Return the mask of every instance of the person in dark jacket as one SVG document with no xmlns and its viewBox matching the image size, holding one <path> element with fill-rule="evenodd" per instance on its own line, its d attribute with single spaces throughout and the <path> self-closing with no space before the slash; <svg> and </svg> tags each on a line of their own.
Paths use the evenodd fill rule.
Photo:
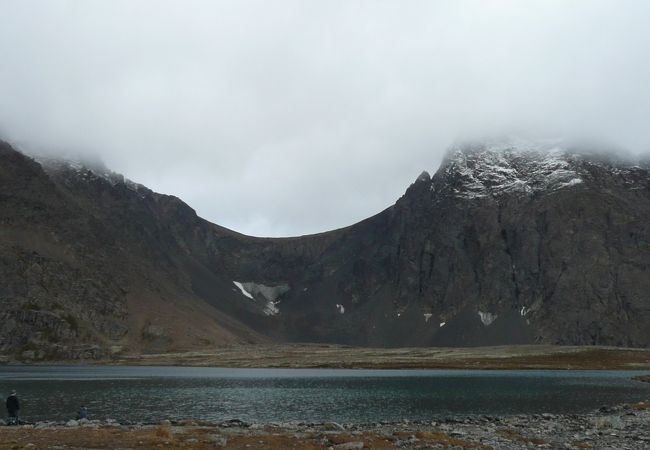
<svg viewBox="0 0 650 450">
<path fill-rule="evenodd" d="M 8 425 L 18 425 L 18 415 L 20 408 L 20 406 L 16 391 L 12 391 L 8 397 L 6 401 L 6 405 L 8 413 Z"/>
<path fill-rule="evenodd" d="M 87 407 L 85 405 L 81 405 L 81 406 L 77 414 L 77 420 L 86 419 L 90 418 L 87 416 L 89 416 Z"/>
</svg>

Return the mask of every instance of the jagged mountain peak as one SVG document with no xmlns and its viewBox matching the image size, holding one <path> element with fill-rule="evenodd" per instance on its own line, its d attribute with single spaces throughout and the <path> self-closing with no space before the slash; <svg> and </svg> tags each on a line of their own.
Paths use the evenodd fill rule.
<svg viewBox="0 0 650 450">
<path fill-rule="evenodd" d="M 140 197 L 151 192 L 148 188 L 125 177 L 121 174 L 108 169 L 101 159 L 89 158 L 77 155 L 69 154 L 58 156 L 37 153 L 33 155 L 34 160 L 42 166 L 44 171 L 54 178 L 61 179 L 67 184 L 80 182 L 85 183 L 101 180 L 106 182 L 113 186 L 120 184 L 124 185 L 129 189 L 140 194 Z"/>
<path fill-rule="evenodd" d="M 554 190 L 574 186 L 583 182 L 576 164 L 576 156 L 560 141 L 529 141 L 509 139 L 504 141 L 490 141 L 483 143 L 468 143 L 452 146 L 439 174 L 447 181 L 456 196 L 467 198 L 477 198 L 508 193 L 517 193 L 528 194 L 541 190 Z"/>
<path fill-rule="evenodd" d="M 629 155 L 607 152 L 601 149 L 591 150 L 586 146 L 577 146 L 560 139 L 529 140 L 511 137 L 506 139 L 464 142 L 453 145 L 449 150 L 432 183 L 432 191 L 443 191 L 456 197 L 471 199 L 500 196 L 505 194 L 530 195 L 537 193 L 550 193 L 569 188 L 580 188 L 594 177 L 593 167 L 597 167 L 610 175 L 625 175 L 632 171 L 642 170 L 637 161 Z"/>
<path fill-rule="evenodd" d="M 431 177 L 428 171 L 425 170 L 417 177 L 416 182 L 429 182 L 431 179 Z"/>
</svg>

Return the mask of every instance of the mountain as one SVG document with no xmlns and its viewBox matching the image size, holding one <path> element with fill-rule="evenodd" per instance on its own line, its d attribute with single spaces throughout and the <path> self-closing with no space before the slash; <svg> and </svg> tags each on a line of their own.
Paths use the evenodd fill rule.
<svg viewBox="0 0 650 450">
<path fill-rule="evenodd" d="M 100 166 L 44 158 L 30 159 L 4 143 L 0 147 L 0 336 L 0 353 L 25 359 L 106 357 L 112 354 L 185 350 L 235 343 L 276 342 L 323 342 L 369 346 L 450 346 L 534 343 L 604 345 L 647 347 L 650 343 L 650 276 L 650 171 L 647 163 L 587 151 L 551 141 L 534 142 L 509 140 L 463 144 L 452 147 L 433 178 L 424 171 L 393 206 L 353 226 L 329 232 L 292 238 L 254 238 L 206 222 L 178 198 L 156 193 Z"/>
</svg>

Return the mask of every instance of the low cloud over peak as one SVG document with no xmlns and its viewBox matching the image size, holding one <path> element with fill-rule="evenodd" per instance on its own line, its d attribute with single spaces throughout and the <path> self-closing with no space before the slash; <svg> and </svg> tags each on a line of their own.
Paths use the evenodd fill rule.
<svg viewBox="0 0 650 450">
<path fill-rule="evenodd" d="M 447 147 L 460 136 L 511 132 L 605 141 L 636 152 L 650 150 L 650 59 L 649 4 L 644 1 L 563 1 L 527 2 L 478 0 L 446 2 L 370 2 L 157 1 L 67 2 L 6 1 L 0 7 L 0 129 L 7 138 L 37 147 L 72 148 L 98 154 L 108 167 L 154 189 L 179 196 L 212 221 L 249 234 L 266 235 L 306 234 L 346 225 L 379 211 L 393 202 L 422 170 L 435 171 Z"/>
</svg>

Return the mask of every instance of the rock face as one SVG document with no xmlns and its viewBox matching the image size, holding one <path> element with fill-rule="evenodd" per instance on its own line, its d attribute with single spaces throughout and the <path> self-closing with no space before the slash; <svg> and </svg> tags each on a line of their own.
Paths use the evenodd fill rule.
<svg viewBox="0 0 650 450">
<path fill-rule="evenodd" d="M 650 317 L 650 279 L 647 275 L 650 258 L 650 176 L 647 166 L 585 154 L 549 143 L 504 142 L 492 144 L 471 144 L 453 148 L 433 178 L 422 174 L 392 208 L 345 230 L 303 270 L 302 283 L 288 282 L 300 288 L 280 304 L 280 310 L 302 314 L 298 337 L 367 345 L 472 345 L 518 343 L 591 344 L 646 346 L 650 343 L 650 333 L 644 325 Z M 345 307 L 342 315 L 336 304 Z"/>
<path fill-rule="evenodd" d="M 198 220 L 191 209 L 175 198 L 156 194 L 117 175 L 63 162 L 43 161 L 42 165 L 17 152 L 6 143 L 0 143 L 0 352 L 25 360 L 101 358 L 126 350 L 141 352 L 191 348 L 213 344 L 255 342 L 266 339 L 240 322 L 210 306 L 194 295 L 186 274 L 177 270 L 174 261 L 188 252 L 173 234 L 173 227 L 181 226 L 185 214 Z"/>
<path fill-rule="evenodd" d="M 2 352 L 30 358 L 57 356 L 71 357 L 90 348 L 100 357 L 115 351 L 167 351 L 238 342 L 302 341 L 384 346 L 423 345 L 453 346 L 534 343 L 650 346 L 650 276 L 650 173 L 645 163 L 613 159 L 550 142 L 505 141 L 454 146 L 432 178 L 424 171 L 391 208 L 348 228 L 310 236 L 274 239 L 248 237 L 207 222 L 176 197 L 157 194 L 105 169 L 49 160 L 33 161 L 4 144 L 0 150 L 0 284 Z"/>
</svg>

